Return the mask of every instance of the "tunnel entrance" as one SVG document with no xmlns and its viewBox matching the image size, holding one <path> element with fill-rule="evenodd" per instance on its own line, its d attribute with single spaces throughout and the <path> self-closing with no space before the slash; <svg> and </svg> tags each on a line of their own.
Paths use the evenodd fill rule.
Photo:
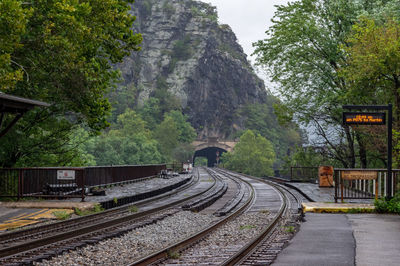
<svg viewBox="0 0 400 266">
<path fill-rule="evenodd" d="M 217 164 L 217 159 L 218 157 L 218 161 L 222 154 L 222 153 L 227 152 L 225 149 L 223 149 L 216 147 L 209 147 L 202 149 L 195 152 L 193 160 L 195 162 L 196 157 L 206 157 L 208 162 L 207 161 L 207 166 L 210 167 L 212 167 Z"/>
</svg>

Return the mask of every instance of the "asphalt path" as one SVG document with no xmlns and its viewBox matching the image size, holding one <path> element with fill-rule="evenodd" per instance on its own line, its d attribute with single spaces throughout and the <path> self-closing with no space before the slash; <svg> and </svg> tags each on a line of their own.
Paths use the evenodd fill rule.
<svg viewBox="0 0 400 266">
<path fill-rule="evenodd" d="M 305 266 L 316 265 L 327 266 L 350 265 L 355 265 L 355 250 L 356 244 L 350 223 L 345 214 L 321 214 L 307 213 L 305 219 L 307 220 L 301 226 L 300 230 L 290 242 L 288 247 L 283 250 L 278 256 L 273 265 L 281 266 L 285 265 L 298 266 Z"/>
<path fill-rule="evenodd" d="M 382 265 L 389 266 L 400 265 L 400 215 L 368 214 L 327 214 L 307 213 L 305 217 L 305 222 L 301 224 L 300 230 L 290 242 L 288 246 L 279 254 L 273 265 L 282 266 L 308 266 L 312 265 L 317 266 L 332 266 L 348 265 L 371 266 Z"/>
</svg>

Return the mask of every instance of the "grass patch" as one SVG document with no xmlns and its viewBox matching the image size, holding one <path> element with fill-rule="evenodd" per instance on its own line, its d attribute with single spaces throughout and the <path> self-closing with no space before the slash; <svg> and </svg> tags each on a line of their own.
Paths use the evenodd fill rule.
<svg viewBox="0 0 400 266">
<path fill-rule="evenodd" d="M 52 213 L 56 218 L 58 220 L 65 220 L 70 218 L 71 216 L 71 214 L 65 211 L 56 211 Z"/>
<path fill-rule="evenodd" d="M 293 226 L 285 226 L 284 229 L 285 227 L 285 232 L 289 233 L 293 233 L 295 231 L 295 227 Z"/>
<path fill-rule="evenodd" d="M 251 229 L 255 228 L 255 226 L 253 225 L 242 225 L 244 226 L 240 226 L 240 230 Z"/>
<path fill-rule="evenodd" d="M 80 216 L 84 216 L 100 212 L 104 211 L 104 209 L 102 208 L 100 204 L 95 204 L 97 205 L 94 205 L 93 209 L 85 210 L 80 210 L 79 208 L 75 208 L 74 211 L 76 215 Z"/>
<path fill-rule="evenodd" d="M 265 214 L 269 214 L 270 212 L 267 210 L 260 210 L 259 213 Z"/>
<path fill-rule="evenodd" d="M 136 206 L 134 205 L 130 207 L 129 210 L 131 213 L 135 213 L 138 212 L 139 208 Z"/>
<path fill-rule="evenodd" d="M 173 259 L 179 259 L 180 257 L 180 253 L 178 251 L 174 250 L 168 250 L 167 253 L 168 258 Z"/>
<path fill-rule="evenodd" d="M 372 213 L 376 211 L 373 209 L 357 208 L 352 208 L 348 210 L 347 213 L 351 214 L 364 213 Z"/>
</svg>

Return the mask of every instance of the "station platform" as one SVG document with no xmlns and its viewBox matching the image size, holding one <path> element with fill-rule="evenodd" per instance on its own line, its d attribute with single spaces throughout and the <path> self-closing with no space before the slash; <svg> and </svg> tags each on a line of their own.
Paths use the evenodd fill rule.
<svg viewBox="0 0 400 266">
<path fill-rule="evenodd" d="M 360 265 L 364 266 L 381 265 L 399 265 L 400 257 L 400 215 L 380 214 L 372 213 L 374 209 L 373 200 L 346 200 L 346 203 L 334 203 L 334 188 L 320 188 L 318 184 L 304 183 L 288 183 L 289 187 L 294 188 L 308 197 L 311 202 L 304 202 L 302 206 L 305 213 L 305 222 L 301 223 L 299 231 L 280 254 L 272 265 L 279 266 L 298 266 L 321 265 L 331 266 L 344 265 Z"/>
<path fill-rule="evenodd" d="M 169 179 L 153 178 L 134 183 L 120 185 L 104 188 L 106 194 L 102 196 L 89 196 L 85 197 L 85 202 L 81 202 L 81 198 L 72 198 L 65 200 L 44 200 L 20 201 L 0 202 L 0 233 L 4 233 L 6 231 L 34 224 L 56 219 L 54 212 L 61 211 L 67 213 L 73 213 L 74 209 L 87 210 L 93 209 L 95 205 L 99 204 L 103 202 L 112 201 L 139 194 L 154 191 L 160 188 L 176 184 L 190 177 L 188 174 L 175 177 Z"/>
<path fill-rule="evenodd" d="M 348 200 L 344 203 L 334 203 L 334 194 L 335 192 L 333 187 L 321 187 L 317 184 L 309 183 L 286 183 L 286 185 L 290 187 L 295 189 L 305 195 L 310 202 L 303 202 L 302 204 L 303 212 L 330 213 L 336 213 L 341 212 L 345 213 L 352 212 L 372 212 L 374 209 L 373 199 L 354 199 Z"/>
<path fill-rule="evenodd" d="M 0 207 L 0 233 L 5 231 L 14 229 L 42 222 L 48 220 L 55 220 L 56 218 L 53 212 L 64 212 L 70 214 L 75 211 L 71 209 L 63 209 L 55 208 L 57 209 L 41 208 L 14 208 Z"/>
<path fill-rule="evenodd" d="M 344 214 L 306 213 L 305 218 L 305 222 L 301 224 L 299 231 L 280 254 L 272 265 L 279 266 L 298 266 L 321 265 L 329 266 L 348 265 L 372 266 L 381 265 L 390 266 L 399 265 L 400 257 L 400 215 L 391 215 L 370 213 L 366 214 Z"/>
<path fill-rule="evenodd" d="M 333 187 L 321 187 L 320 188 L 318 184 L 310 183 L 301 183 L 291 182 L 286 184 L 289 186 L 295 188 L 295 189 L 300 191 L 308 197 L 309 197 L 311 201 L 318 202 L 334 202 L 334 198 L 335 192 Z"/>
</svg>

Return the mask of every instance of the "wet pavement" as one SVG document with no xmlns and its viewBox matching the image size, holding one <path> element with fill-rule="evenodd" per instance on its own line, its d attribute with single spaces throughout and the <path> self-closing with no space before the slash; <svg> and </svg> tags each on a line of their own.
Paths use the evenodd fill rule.
<svg viewBox="0 0 400 266">
<path fill-rule="evenodd" d="M 282 266 L 336 265 L 358 265 L 362 266 L 391 265 L 399 265 L 400 257 L 400 215 L 372 214 L 321 214 L 307 213 L 305 217 L 305 222 L 301 224 L 300 230 L 290 242 L 288 246 L 279 255 L 273 265 Z"/>
<path fill-rule="evenodd" d="M 354 265 L 355 255 L 355 249 L 356 243 L 353 237 L 351 225 L 347 218 L 344 214 L 307 214 L 305 218 L 306 222 L 302 223 L 300 230 L 290 242 L 288 247 L 283 250 L 272 265 L 281 266 L 299 266 L 322 265 L 327 266 L 350 265 Z"/>
<path fill-rule="evenodd" d="M 356 257 L 355 259 L 356 265 L 369 266 L 383 265 L 390 266 L 400 265 L 400 215 L 378 214 L 350 214 L 346 215 L 350 222 L 356 242 Z"/>
</svg>

